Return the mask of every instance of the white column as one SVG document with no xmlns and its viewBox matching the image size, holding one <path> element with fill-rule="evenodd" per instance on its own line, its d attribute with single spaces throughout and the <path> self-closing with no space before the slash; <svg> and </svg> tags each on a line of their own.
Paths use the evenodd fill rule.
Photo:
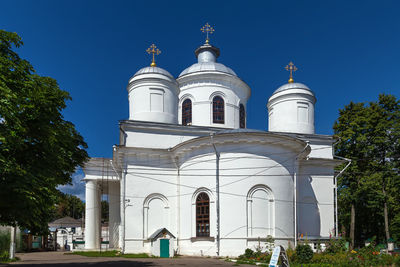
<svg viewBox="0 0 400 267">
<path fill-rule="evenodd" d="M 118 248 L 120 218 L 120 183 L 118 182 L 109 182 L 109 198 L 108 196 L 109 202 L 109 242 L 110 248 Z"/>
<path fill-rule="evenodd" d="M 121 249 L 122 253 L 126 252 L 125 251 L 125 206 L 125 202 L 126 184 L 125 186 L 126 180 L 126 171 L 124 171 L 120 180 L 120 218 L 119 237 L 119 246 Z"/>
<path fill-rule="evenodd" d="M 101 206 L 100 199 L 101 197 L 99 188 L 97 182 L 93 180 L 88 180 L 85 187 L 86 191 L 85 219 L 85 249 L 100 249 L 100 242 L 101 220 L 101 209 L 100 204 Z"/>
</svg>

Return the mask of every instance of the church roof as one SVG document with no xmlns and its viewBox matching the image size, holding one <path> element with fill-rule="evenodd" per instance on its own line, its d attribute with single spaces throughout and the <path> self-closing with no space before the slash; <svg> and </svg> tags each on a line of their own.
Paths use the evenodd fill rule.
<svg viewBox="0 0 400 267">
<path fill-rule="evenodd" d="M 172 75 L 167 71 L 164 69 L 158 67 L 154 67 L 148 66 L 149 67 L 145 67 L 136 72 L 133 77 L 138 76 L 136 75 L 147 74 L 153 74 L 153 73 L 157 74 L 161 74 L 169 77 L 170 78 L 174 79 Z"/>
<path fill-rule="evenodd" d="M 284 91 L 292 89 L 302 89 L 310 91 L 312 93 L 313 93 L 311 89 L 305 85 L 301 83 L 288 83 L 281 86 L 276 90 L 275 90 L 273 94 L 275 94 Z"/>
<path fill-rule="evenodd" d="M 165 228 L 161 228 L 157 230 L 148 238 L 148 239 L 153 241 L 160 237 L 165 236 L 163 235 L 168 234 L 172 237 L 175 238 L 175 237 L 170 231 Z"/>
<path fill-rule="evenodd" d="M 230 68 L 220 63 L 214 62 L 204 62 L 202 63 L 196 63 L 189 67 L 184 70 L 179 76 L 180 77 L 184 75 L 196 72 L 209 71 L 214 71 L 226 73 L 236 76 L 237 76 L 235 72 Z"/>
<path fill-rule="evenodd" d="M 65 227 L 69 228 L 70 227 L 78 227 L 82 226 L 82 222 L 81 221 L 68 216 L 66 217 L 61 218 L 49 223 L 48 226 L 54 228 Z"/>
<path fill-rule="evenodd" d="M 196 49 L 195 53 L 197 58 L 198 58 L 198 62 L 185 69 L 179 76 L 180 77 L 192 73 L 199 72 L 212 71 L 221 72 L 237 76 L 235 72 L 230 68 L 220 63 L 216 62 L 216 60 L 220 54 L 220 50 L 217 48 L 209 44 L 205 44 Z"/>
</svg>

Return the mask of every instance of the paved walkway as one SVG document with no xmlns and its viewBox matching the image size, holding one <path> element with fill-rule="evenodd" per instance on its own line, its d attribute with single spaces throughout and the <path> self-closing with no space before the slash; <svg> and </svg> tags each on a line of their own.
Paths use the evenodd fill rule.
<svg viewBox="0 0 400 267">
<path fill-rule="evenodd" d="M 107 257 L 88 257 L 69 254 L 65 254 L 65 252 L 35 252 L 31 253 L 18 253 L 17 255 L 21 260 L 17 262 L 11 263 L 8 266 L 21 265 L 24 267 L 32 266 L 39 267 L 37 266 L 52 267 L 54 266 L 61 267 L 71 266 L 82 267 L 88 266 L 93 267 L 123 267 L 127 266 L 132 267 L 172 266 L 186 266 L 190 267 L 211 266 L 232 266 L 234 263 L 212 258 L 200 257 L 183 257 L 167 259 L 163 258 L 127 259 L 129 258 Z M 6 266 L 8 265 L 0 265 L 1 266 Z"/>
</svg>

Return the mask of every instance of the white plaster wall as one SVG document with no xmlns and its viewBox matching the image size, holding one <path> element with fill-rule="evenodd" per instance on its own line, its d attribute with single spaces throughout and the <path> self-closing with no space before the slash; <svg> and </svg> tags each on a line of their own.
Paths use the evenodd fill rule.
<svg viewBox="0 0 400 267">
<path fill-rule="evenodd" d="M 172 134 L 165 134 L 153 132 L 146 133 L 140 132 L 127 131 L 126 144 L 126 146 L 129 147 L 157 148 L 167 149 L 173 147 L 178 144 L 185 141 L 198 137 L 198 135 L 184 135 L 180 133 Z"/>
<path fill-rule="evenodd" d="M 316 237 L 329 237 L 329 233 L 333 233 L 334 225 L 334 185 L 333 181 L 334 173 L 332 165 L 326 165 L 326 162 L 314 160 L 311 162 L 303 162 L 298 179 L 298 233 L 311 238 Z"/>
<path fill-rule="evenodd" d="M 239 147 L 234 145 L 221 147 L 217 146 L 222 152 L 220 166 L 220 195 L 221 225 L 221 255 L 236 256 L 243 253 L 244 249 L 252 246 L 250 239 L 265 238 L 269 234 L 267 230 L 262 234 L 259 232 L 252 236 L 248 233 L 248 223 L 247 194 L 255 186 L 261 185 L 269 187 L 273 194 L 271 213 L 272 236 L 279 240 L 283 240 L 287 246 L 287 239 L 293 239 L 293 198 L 292 161 L 287 161 L 287 158 L 295 158 L 288 150 L 273 146 L 264 146 L 259 144 L 249 145 L 244 144 Z M 215 153 L 209 148 L 196 150 L 199 156 L 191 155 L 181 167 L 181 183 L 186 186 L 181 188 L 181 216 L 180 253 L 188 255 L 216 255 L 216 242 L 206 241 L 191 242 L 191 238 L 195 237 L 195 214 L 193 196 L 196 188 L 203 188 L 210 191 L 211 209 L 210 220 L 211 224 L 210 235 L 216 238 L 215 183 Z M 232 152 L 224 153 L 224 151 L 241 150 L 236 153 Z M 262 213 L 259 217 L 266 217 Z M 188 204 L 192 203 L 192 209 Z"/>
<path fill-rule="evenodd" d="M 275 94 L 269 99 L 268 106 L 269 117 L 268 126 L 269 131 L 314 134 L 315 131 L 314 126 L 314 108 L 315 98 L 310 91 L 299 89 L 291 89 Z M 303 108 L 303 107 L 307 106 L 307 115 L 305 120 L 299 111 L 299 107 Z"/>
<path fill-rule="evenodd" d="M 141 156 L 127 158 L 126 191 L 126 199 L 129 199 L 129 203 L 125 211 L 126 221 L 126 230 L 125 234 L 126 246 L 126 252 L 136 253 L 141 252 L 150 253 L 151 245 L 147 239 L 155 230 L 161 228 L 161 226 L 166 228 L 174 234 L 176 231 L 176 224 L 173 218 L 176 217 L 176 185 L 171 183 L 175 178 L 176 172 L 173 164 L 168 158 L 148 157 L 144 154 L 139 155 Z M 157 212 L 161 213 L 158 221 L 155 221 Z"/>
<path fill-rule="evenodd" d="M 180 125 L 182 122 L 182 102 L 188 98 L 192 100 L 192 125 L 205 126 L 210 126 L 226 128 L 239 128 L 239 104 L 243 104 L 246 108 L 247 101 L 250 95 L 250 89 L 245 83 L 235 76 L 221 73 L 208 73 L 198 74 L 198 73 L 179 78 L 178 79 L 180 88 L 178 114 L 178 120 Z M 220 96 L 224 99 L 225 111 L 224 124 L 213 123 L 212 101 L 215 96 Z"/>
<path fill-rule="evenodd" d="M 309 156 L 311 158 L 321 158 L 332 159 L 333 157 L 332 143 L 328 141 L 329 142 L 315 142 L 315 143 L 311 141 L 310 144 L 311 148 L 311 152 Z"/>
<path fill-rule="evenodd" d="M 126 207 L 126 221 L 125 248 L 127 253 L 152 252 L 151 242 L 146 239 L 158 228 L 165 227 L 177 237 L 174 245 L 182 255 L 216 255 L 216 212 L 215 171 L 216 167 L 215 154 L 209 139 L 199 139 L 188 143 L 175 149 L 162 151 L 142 150 L 136 154 L 128 150 L 124 155 L 124 161 L 126 165 L 126 197 L 128 201 Z M 243 253 L 246 247 L 254 249 L 259 239 L 264 240 L 270 233 L 275 239 L 277 244 L 287 246 L 294 239 L 293 194 L 293 176 L 296 156 L 303 150 L 304 143 L 291 141 L 284 138 L 271 137 L 271 139 L 253 135 L 236 137 L 216 135 L 214 140 L 218 151 L 221 153 L 220 170 L 221 240 L 221 256 L 236 256 Z M 314 206 L 319 216 L 310 216 L 310 210 L 298 205 L 299 233 L 305 232 L 308 225 L 317 225 L 317 232 L 312 233 L 318 236 L 327 236 L 333 227 L 333 186 L 331 178 L 333 177 L 333 165 L 328 165 L 326 160 L 319 161 L 315 159 L 308 161 L 301 161 L 298 176 L 298 200 L 312 201 L 309 196 L 314 196 Z M 255 221 L 271 218 L 271 232 L 251 231 L 249 216 L 249 191 L 260 186 L 270 189 L 272 196 L 266 209 L 269 215 L 261 214 L 252 211 Z M 215 239 L 207 240 L 196 238 L 195 214 L 195 201 L 197 194 L 204 191 L 210 196 L 210 236 Z M 155 213 L 151 214 L 152 204 L 158 203 L 154 209 Z M 319 179 L 322 174 L 330 179 Z M 179 166 L 179 176 L 175 163 Z M 178 156 L 177 163 L 172 159 Z"/>
<path fill-rule="evenodd" d="M 142 74 L 132 78 L 128 86 L 129 97 L 129 119 L 132 120 L 156 122 L 169 123 L 175 124 L 178 122 L 177 117 L 178 94 L 179 90 L 174 79 L 158 74 L 151 73 L 153 74 Z"/>
</svg>

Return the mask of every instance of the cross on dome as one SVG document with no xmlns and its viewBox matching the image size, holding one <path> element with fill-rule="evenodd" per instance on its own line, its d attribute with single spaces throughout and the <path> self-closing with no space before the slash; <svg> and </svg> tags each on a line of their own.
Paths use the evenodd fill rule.
<svg viewBox="0 0 400 267">
<path fill-rule="evenodd" d="M 206 33 L 206 44 L 210 43 L 209 42 L 209 34 L 213 34 L 214 30 L 215 31 L 213 27 L 209 25 L 208 21 L 200 30 L 204 33 Z"/>
<path fill-rule="evenodd" d="M 148 54 L 152 54 L 152 62 L 150 66 L 152 67 L 156 67 L 155 59 L 155 55 L 157 55 L 161 54 L 161 51 L 154 45 L 156 44 L 152 44 L 146 51 Z"/>
<path fill-rule="evenodd" d="M 293 77 L 293 73 L 298 70 L 296 66 L 291 62 L 285 67 L 286 70 L 290 72 L 290 77 L 288 81 L 289 83 L 293 83 L 294 82 Z"/>
</svg>

